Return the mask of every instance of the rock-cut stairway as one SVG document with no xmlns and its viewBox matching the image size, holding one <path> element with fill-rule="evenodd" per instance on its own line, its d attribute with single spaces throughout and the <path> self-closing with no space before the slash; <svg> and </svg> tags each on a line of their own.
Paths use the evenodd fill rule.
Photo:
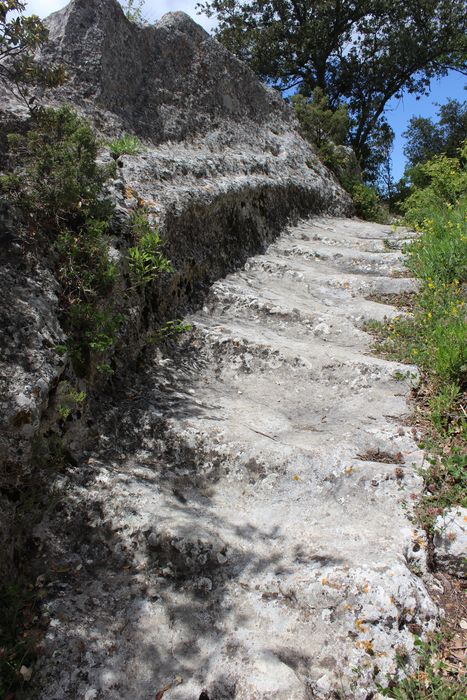
<svg viewBox="0 0 467 700">
<path fill-rule="evenodd" d="M 385 226 L 346 219 L 316 218 L 295 226 L 241 270 L 214 284 L 201 310 L 188 319 L 193 329 L 178 340 L 149 352 L 141 371 L 119 390 L 119 401 L 102 410 L 100 445 L 85 465 L 75 467 L 64 479 L 69 534 L 41 536 L 58 565 L 48 585 L 50 624 L 38 673 L 41 699 L 153 700 L 167 685 L 166 700 L 197 700 L 204 688 L 211 700 L 303 700 L 316 697 L 368 698 L 396 667 L 395 655 L 413 650 L 413 634 L 433 627 L 437 613 L 418 574 L 424 569 L 424 541 L 410 520 L 410 499 L 421 486 L 415 467 L 423 460 L 408 424 L 407 396 L 415 369 L 371 355 L 371 337 L 362 329 L 366 320 L 396 313 L 395 309 L 368 298 L 413 290 L 413 282 L 400 274 L 402 237 Z"/>
</svg>

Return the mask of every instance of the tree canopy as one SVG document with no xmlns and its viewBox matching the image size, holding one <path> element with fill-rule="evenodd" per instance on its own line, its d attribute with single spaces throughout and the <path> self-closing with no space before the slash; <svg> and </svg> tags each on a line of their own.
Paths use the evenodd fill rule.
<svg viewBox="0 0 467 700">
<path fill-rule="evenodd" d="M 384 111 L 390 99 L 405 92 L 420 94 L 427 92 L 431 77 L 446 75 L 449 68 L 466 71 L 465 0 L 207 0 L 197 6 L 201 12 L 218 19 L 216 37 L 240 58 L 248 62 L 259 77 L 283 91 L 295 90 L 309 97 L 317 86 L 325 93 L 333 110 L 343 103 L 347 106 L 351 122 L 349 141 L 363 165 L 370 157 L 369 142 L 384 122 Z"/>
<path fill-rule="evenodd" d="M 443 105 L 438 105 L 438 122 L 434 121 L 430 118 L 420 116 L 411 118 L 407 129 L 403 135 L 406 139 L 404 151 L 409 167 L 428 161 L 436 155 L 443 153 L 450 157 L 456 157 L 458 150 L 467 137 L 467 101 L 462 103 L 454 99 L 450 99 Z"/>
</svg>

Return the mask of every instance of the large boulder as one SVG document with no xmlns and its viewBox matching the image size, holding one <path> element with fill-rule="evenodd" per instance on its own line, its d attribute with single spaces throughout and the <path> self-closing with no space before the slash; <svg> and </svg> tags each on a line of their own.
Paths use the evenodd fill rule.
<svg viewBox="0 0 467 700">
<path fill-rule="evenodd" d="M 69 77 L 65 85 L 51 94 L 38 92 L 44 104 L 55 106 L 67 103 L 89 118 L 102 138 L 102 160 L 110 159 L 108 140 L 127 131 L 137 135 L 145 145 L 140 155 L 119 157 L 118 176 L 109 189 L 116 205 L 115 233 L 137 202 L 144 201 L 150 214 L 159 224 L 176 273 L 140 297 L 131 297 L 131 319 L 114 350 L 113 360 L 117 373 L 137 356 L 144 334 L 162 318 L 172 318 L 194 302 L 210 282 L 239 265 L 275 237 L 288 221 L 318 211 L 342 214 L 351 212 L 350 199 L 300 135 L 292 112 L 277 93 L 260 84 L 254 74 L 183 12 L 167 13 L 155 26 L 143 28 L 128 22 L 117 0 L 73 0 L 66 8 L 48 17 L 50 40 L 38 59 L 64 63 Z M 21 498 L 23 483 L 39 468 L 32 446 L 41 432 L 53 433 L 57 389 L 61 381 L 74 378 L 68 360 L 57 352 L 64 339 L 58 320 L 58 285 L 46 260 L 25 259 L 10 233 L 2 233 L 3 258 L 0 282 L 1 316 L 4 320 L 0 373 L 1 418 L 0 431 L 0 487 L 4 483 L 2 513 L 11 513 L 7 500 Z M 0 131 L 23 128 L 28 116 L 25 106 L 4 87 L 0 86 Z M 73 454 L 85 443 L 87 426 L 93 424 L 89 417 L 66 447 Z M 12 541 L 6 517 L 0 523 L 0 552 L 7 552 L 5 541 Z M 0 139 L 0 165 L 4 160 L 5 140 Z M 9 213 L 8 217 L 8 232 L 16 228 Z M 0 560 L 0 576 L 10 564 Z M 92 399 L 93 383 L 83 388 Z M 69 420 L 60 430 L 70 432 Z"/>
</svg>

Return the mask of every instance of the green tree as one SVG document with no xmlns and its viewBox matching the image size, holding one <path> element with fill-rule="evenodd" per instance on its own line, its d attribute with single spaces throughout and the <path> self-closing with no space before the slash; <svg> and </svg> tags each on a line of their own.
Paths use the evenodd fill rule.
<svg viewBox="0 0 467 700">
<path fill-rule="evenodd" d="M 409 167 L 428 161 L 436 155 L 443 153 L 450 157 L 455 157 L 467 134 L 467 101 L 462 103 L 454 99 L 450 99 L 443 105 L 438 105 L 438 121 L 434 123 L 432 119 L 420 116 L 411 118 L 407 129 L 402 135 L 407 139 L 404 151 Z"/>
<path fill-rule="evenodd" d="M 392 168 L 391 157 L 394 138 L 394 132 L 384 117 L 382 117 L 368 139 L 363 152 L 365 165 L 365 180 L 377 189 L 383 199 L 390 202 L 394 198 L 395 192 L 395 186 L 392 174 Z"/>
<path fill-rule="evenodd" d="M 54 87 L 62 83 L 65 79 L 65 72 L 63 66 L 47 67 L 39 64 L 35 59 L 35 51 L 48 40 L 48 30 L 37 16 L 23 16 L 26 7 L 26 3 L 15 0 L 0 1 L 0 81 L 9 89 L 13 89 L 26 103 L 32 112 L 36 107 L 36 99 L 30 92 L 31 86 L 40 85 L 44 87 Z"/>
<path fill-rule="evenodd" d="M 320 149 L 331 141 L 337 145 L 343 144 L 347 135 L 349 124 L 347 110 L 344 104 L 334 110 L 330 108 L 328 97 L 324 94 L 321 88 L 316 87 L 309 100 L 302 94 L 293 95 L 291 99 L 296 114 L 299 120 L 305 136 L 310 141 Z"/>
<path fill-rule="evenodd" d="M 295 89 L 308 97 L 317 86 L 328 96 L 330 107 L 335 110 L 343 103 L 347 105 L 351 122 L 349 141 L 363 166 L 367 157 L 367 145 L 380 124 L 380 120 L 390 99 L 405 92 L 421 94 L 427 91 L 432 77 L 445 75 L 449 68 L 466 71 L 465 6 L 463 0 L 407 0 L 403 2 L 384 0 L 208 0 L 198 6 L 200 11 L 217 19 L 216 37 L 238 56 L 249 63 L 260 77 L 281 90 Z"/>
</svg>

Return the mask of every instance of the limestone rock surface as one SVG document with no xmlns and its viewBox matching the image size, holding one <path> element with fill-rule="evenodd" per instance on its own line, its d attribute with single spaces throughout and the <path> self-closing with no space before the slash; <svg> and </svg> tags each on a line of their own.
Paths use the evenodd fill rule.
<svg viewBox="0 0 467 700">
<path fill-rule="evenodd" d="M 413 281 L 396 275 L 402 271 L 400 248 L 409 233 L 393 234 L 389 227 L 348 219 L 314 218 L 289 229 L 261 254 L 250 258 L 242 269 L 213 284 L 202 308 L 186 317 L 193 329 L 178 340 L 148 351 L 138 373 L 130 374 L 113 397 L 103 398 L 97 421 L 100 442 L 65 478 L 59 530 L 54 516 L 35 533 L 43 548 L 43 563 L 52 560 L 63 574 L 49 573 L 45 582 L 49 625 L 35 678 L 41 700 L 58 700 L 65 697 L 152 700 L 157 692 L 178 678 L 168 696 L 176 700 L 194 700 L 204 688 L 213 700 L 302 700 L 340 696 L 352 700 L 375 698 L 375 685 L 397 671 L 396 654 L 414 655 L 414 637 L 435 628 L 438 613 L 418 573 L 424 568 L 426 542 L 400 504 L 422 488 L 417 469 L 424 459 L 407 424 L 407 396 L 416 368 L 371 356 L 372 338 L 361 328 L 365 320 L 397 313 L 396 309 L 367 298 L 413 290 Z M 391 253 L 383 241 L 391 237 Z"/>
<path fill-rule="evenodd" d="M 204 687 L 212 700 L 301 700 L 332 697 L 338 691 L 355 700 L 369 700 L 395 667 L 402 646 L 412 659 L 413 636 L 435 628 L 437 612 L 418 573 L 425 568 L 425 543 L 399 502 L 422 487 L 414 467 L 423 459 L 406 422 L 406 396 L 416 369 L 373 357 L 363 321 L 397 313 L 394 308 L 373 302 L 368 297 L 413 290 L 413 282 L 402 275 L 401 246 L 408 232 L 395 236 L 389 252 L 383 240 L 392 235 L 390 228 L 339 217 L 352 214 L 349 198 L 299 135 L 290 109 L 246 68 L 183 13 L 171 13 L 151 28 L 131 26 L 116 0 L 75 0 L 48 20 L 51 41 L 41 58 L 65 62 L 70 81 L 45 102 L 54 105 L 69 103 L 90 119 L 102 138 L 101 160 L 109 159 L 108 140 L 127 131 L 141 137 L 142 153 L 118 158 L 118 175 L 108 188 L 116 206 L 111 249 L 117 260 L 124 250 L 120 232 L 133 208 L 142 202 L 160 227 L 175 271 L 138 296 L 120 286 L 128 320 L 110 358 L 115 374 L 106 389 L 88 381 L 88 414 L 59 427 L 73 457 L 50 478 L 54 506 L 29 534 L 34 550 L 35 589 L 43 603 L 40 623 L 47 628 L 30 685 L 39 699 L 151 700 L 170 684 L 170 700 L 196 700 Z M 64 338 L 58 320 L 58 287 L 46 262 L 15 256 L 14 224 L 9 223 L 2 281 L 4 365 L 2 369 L 2 473 L 22 473 L 40 466 L 30 457 L 34 438 L 52 430 L 58 383 L 72 372 L 68 359 L 56 350 Z M 144 341 L 161 321 L 184 313 L 193 329 L 178 340 L 144 348 Z M 1 123 L 16 124 L 26 117 L 20 103 L 1 93 Z M 1 545 L 0 576 L 14 557 Z M 20 482 L 5 500 L 12 510 L 21 492 Z"/>
<path fill-rule="evenodd" d="M 37 95 L 44 105 L 68 104 L 89 119 L 102 138 L 101 161 L 110 160 L 108 140 L 127 132 L 140 136 L 144 147 L 138 156 L 122 156 L 118 161 L 118 175 L 108 188 L 116 206 L 113 249 L 117 256 L 126 244 L 120 230 L 137 204 L 143 202 L 151 218 L 159 225 L 176 272 L 140 297 L 122 294 L 122 314 L 129 320 L 109 361 L 119 372 L 136 360 L 146 334 L 164 319 L 176 317 L 185 308 L 195 305 L 209 284 L 236 267 L 276 237 L 288 220 L 320 211 L 351 213 L 350 200 L 298 133 L 292 111 L 277 94 L 260 84 L 250 69 L 237 60 L 183 12 L 166 14 L 154 27 L 141 28 L 127 21 L 117 0 L 75 0 L 48 19 L 50 42 L 41 54 L 43 62 L 64 62 L 69 81 L 59 91 Z M 2 363 L 0 378 L 0 484 L 16 499 L 27 477 L 38 467 L 32 458 L 32 442 L 51 427 L 45 417 L 61 377 L 73 376 L 69 361 L 56 350 L 65 341 L 58 319 L 58 286 L 53 277 L 53 261 L 15 253 L 15 222 L 0 203 L 2 262 L 0 285 Z M 5 162 L 6 132 L 26 128 L 28 115 L 23 104 L 2 84 L 0 88 L 0 169 Z M 70 450 L 74 454 L 90 438 L 88 426 L 92 421 L 88 416 Z M 7 552 L 9 518 L 0 515 L 0 551 Z M 82 387 L 90 401 L 99 391 L 92 382 Z M 0 555 L 0 574 L 10 568 L 11 558 Z M 6 500 L 0 511 L 8 513 L 15 507 Z M 125 282 L 122 275 L 117 292 L 124 291 Z"/>
<path fill-rule="evenodd" d="M 441 515 L 437 517 L 434 527 L 434 550 L 437 564 L 439 568 L 448 572 L 455 576 L 462 578 L 467 578 L 467 508 L 458 506 L 447 510 Z"/>
</svg>

